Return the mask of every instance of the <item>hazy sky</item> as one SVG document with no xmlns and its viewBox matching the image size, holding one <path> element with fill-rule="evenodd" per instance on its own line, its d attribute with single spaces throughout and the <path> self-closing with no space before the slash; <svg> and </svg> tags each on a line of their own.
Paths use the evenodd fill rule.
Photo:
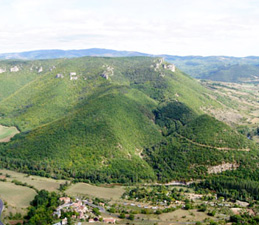
<svg viewBox="0 0 259 225">
<path fill-rule="evenodd" d="M 104 48 L 135 51 L 157 54 L 162 53 L 176 55 L 229 55 L 238 56 L 259 55 L 259 0 L 0 0 L 0 52 L 14 52 L 41 49 L 71 49 Z"/>
</svg>

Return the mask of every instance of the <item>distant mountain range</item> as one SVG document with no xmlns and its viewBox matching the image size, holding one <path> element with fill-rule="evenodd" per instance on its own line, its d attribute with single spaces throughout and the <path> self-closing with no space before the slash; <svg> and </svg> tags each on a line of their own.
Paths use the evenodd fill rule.
<svg viewBox="0 0 259 225">
<path fill-rule="evenodd" d="M 61 50 L 57 49 L 49 50 L 41 50 L 29 51 L 17 53 L 8 53 L 0 54 L 0 59 L 22 59 L 26 60 L 45 59 L 68 58 L 82 57 L 85 56 L 94 56 L 115 57 L 120 57 L 141 56 L 151 56 L 151 55 L 143 53 L 131 51 L 118 51 L 109 49 L 91 48 L 91 49 L 69 50 Z"/>
<path fill-rule="evenodd" d="M 209 56 L 205 57 L 201 56 L 186 56 L 168 55 L 164 54 L 160 55 L 155 55 L 132 51 L 120 51 L 108 49 L 94 48 L 89 49 L 71 50 L 60 50 L 56 49 L 50 50 L 43 50 L 29 51 L 17 53 L 8 53 L 0 54 L 0 59 L 17 59 L 28 60 L 45 59 L 68 58 L 73 58 L 87 56 L 114 57 L 129 57 L 138 56 L 159 57 L 163 57 L 167 61 L 175 64 L 180 69 L 193 77 L 201 79 L 208 79 L 217 81 L 232 82 L 258 82 L 259 78 L 259 57 L 255 56 L 243 57 L 215 56 Z"/>
</svg>

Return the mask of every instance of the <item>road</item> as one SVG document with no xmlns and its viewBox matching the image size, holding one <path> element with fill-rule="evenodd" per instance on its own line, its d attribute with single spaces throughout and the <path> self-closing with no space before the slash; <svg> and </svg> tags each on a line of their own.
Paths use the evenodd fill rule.
<svg viewBox="0 0 259 225">
<path fill-rule="evenodd" d="M 105 213 L 107 213 L 105 209 L 103 207 L 99 206 L 96 205 L 91 203 L 86 200 L 83 200 L 84 203 L 94 208 L 98 208 L 100 212 Z"/>
<path fill-rule="evenodd" d="M 2 200 L 0 198 L 0 217 L 1 219 L 1 214 L 4 208 L 4 205 Z M 0 225 L 4 225 L 1 221 L 0 219 Z"/>
</svg>

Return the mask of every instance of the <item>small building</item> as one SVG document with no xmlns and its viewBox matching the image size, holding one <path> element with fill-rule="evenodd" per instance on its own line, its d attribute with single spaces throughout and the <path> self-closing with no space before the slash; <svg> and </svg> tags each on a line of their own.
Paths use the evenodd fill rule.
<svg viewBox="0 0 259 225">
<path fill-rule="evenodd" d="M 79 202 L 74 202 L 72 205 L 72 207 L 78 207 L 82 206 L 82 201 L 77 201 Z"/>
<path fill-rule="evenodd" d="M 89 219 L 88 223 L 89 222 L 90 223 L 94 223 L 96 221 L 93 219 Z"/>
<path fill-rule="evenodd" d="M 53 214 L 54 218 L 56 215 L 58 219 L 59 218 L 61 217 L 61 212 L 62 211 L 58 210 L 54 212 Z"/>
<path fill-rule="evenodd" d="M 62 221 L 62 225 L 66 225 L 67 223 L 67 218 L 65 217 Z"/>
<path fill-rule="evenodd" d="M 61 197 L 58 199 L 62 202 L 64 202 L 64 204 L 67 204 L 71 202 L 71 201 L 70 197 Z"/>
</svg>

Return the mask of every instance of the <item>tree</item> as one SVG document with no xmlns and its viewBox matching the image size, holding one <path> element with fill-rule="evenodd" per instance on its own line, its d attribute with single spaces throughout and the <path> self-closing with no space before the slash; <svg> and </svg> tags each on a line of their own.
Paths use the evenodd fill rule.
<svg viewBox="0 0 259 225">
<path fill-rule="evenodd" d="M 124 219 L 126 218 L 125 213 L 120 213 L 119 218 Z"/>
<path fill-rule="evenodd" d="M 130 220 L 134 220 L 135 216 L 132 214 L 130 214 L 128 218 Z"/>
</svg>

